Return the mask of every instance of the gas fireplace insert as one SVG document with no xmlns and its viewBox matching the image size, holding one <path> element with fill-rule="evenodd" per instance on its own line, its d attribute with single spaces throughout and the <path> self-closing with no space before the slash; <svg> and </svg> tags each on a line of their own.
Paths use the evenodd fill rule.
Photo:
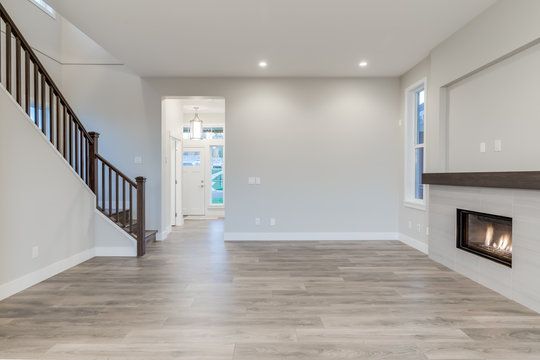
<svg viewBox="0 0 540 360">
<path fill-rule="evenodd" d="M 512 218 L 467 210 L 457 209 L 457 227 L 456 236 L 457 248 L 464 250 L 507 266 L 512 268 Z"/>
</svg>

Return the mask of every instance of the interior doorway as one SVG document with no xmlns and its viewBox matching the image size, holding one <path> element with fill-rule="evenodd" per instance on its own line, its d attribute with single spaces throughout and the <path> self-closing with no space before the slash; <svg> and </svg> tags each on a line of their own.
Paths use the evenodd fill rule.
<svg viewBox="0 0 540 360">
<path fill-rule="evenodd" d="M 164 111 L 165 121 L 170 139 L 170 183 L 170 200 L 171 226 L 182 226 L 185 219 L 194 219 L 223 218 L 225 214 L 225 165 L 225 102 L 223 98 L 176 97 L 164 99 Z M 202 123 L 199 136 L 193 136 L 193 121 L 197 114 Z"/>
</svg>

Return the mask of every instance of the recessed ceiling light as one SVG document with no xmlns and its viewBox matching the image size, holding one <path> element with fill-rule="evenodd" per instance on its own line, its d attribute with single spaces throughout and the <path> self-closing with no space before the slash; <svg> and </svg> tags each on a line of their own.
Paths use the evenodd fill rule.
<svg viewBox="0 0 540 360">
<path fill-rule="evenodd" d="M 259 67 L 264 68 L 268 66 L 267 62 L 266 61 L 262 61 L 260 62 L 259 63 Z"/>
<path fill-rule="evenodd" d="M 369 64 L 365 61 L 361 61 L 359 64 L 360 67 L 365 67 Z"/>
</svg>

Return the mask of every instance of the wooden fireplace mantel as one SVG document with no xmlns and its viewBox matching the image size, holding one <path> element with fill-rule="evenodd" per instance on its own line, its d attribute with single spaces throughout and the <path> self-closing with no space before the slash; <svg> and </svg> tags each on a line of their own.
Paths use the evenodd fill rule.
<svg viewBox="0 0 540 360">
<path fill-rule="evenodd" d="M 438 173 L 423 173 L 422 178 L 423 184 L 437 185 L 460 186 L 481 187 L 502 188 L 525 189 L 540 190 L 540 171 L 519 171 L 517 172 L 472 172 Z"/>
</svg>

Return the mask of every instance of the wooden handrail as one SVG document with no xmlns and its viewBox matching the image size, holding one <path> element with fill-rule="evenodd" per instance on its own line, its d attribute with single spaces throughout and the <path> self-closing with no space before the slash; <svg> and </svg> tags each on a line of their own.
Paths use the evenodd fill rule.
<svg viewBox="0 0 540 360">
<path fill-rule="evenodd" d="M 6 30 L 5 55 L 0 42 L 0 83 L 2 83 L 2 62 L 5 57 L 5 87 L 8 92 L 28 115 L 48 139 L 74 170 L 96 195 L 96 207 L 137 240 L 137 256 L 145 255 L 145 177 L 137 177 L 136 181 L 132 180 L 98 153 L 98 133 L 87 131 L 35 53 L 2 5 L 0 3 L 0 24 L 4 21 Z M 33 113 L 31 108 L 32 100 L 34 106 Z M 99 178 L 100 168 L 101 163 L 101 179 Z M 11 37 L 15 39 L 14 45 Z M 13 71 L 15 76 L 13 81 Z"/>
<path fill-rule="evenodd" d="M 133 186 L 136 187 L 137 185 L 137 183 L 129 178 L 128 176 L 123 173 L 108 161 L 100 155 L 99 154 L 95 154 L 96 158 L 103 162 L 115 172 L 117 173 L 124 179 Z"/>
</svg>

